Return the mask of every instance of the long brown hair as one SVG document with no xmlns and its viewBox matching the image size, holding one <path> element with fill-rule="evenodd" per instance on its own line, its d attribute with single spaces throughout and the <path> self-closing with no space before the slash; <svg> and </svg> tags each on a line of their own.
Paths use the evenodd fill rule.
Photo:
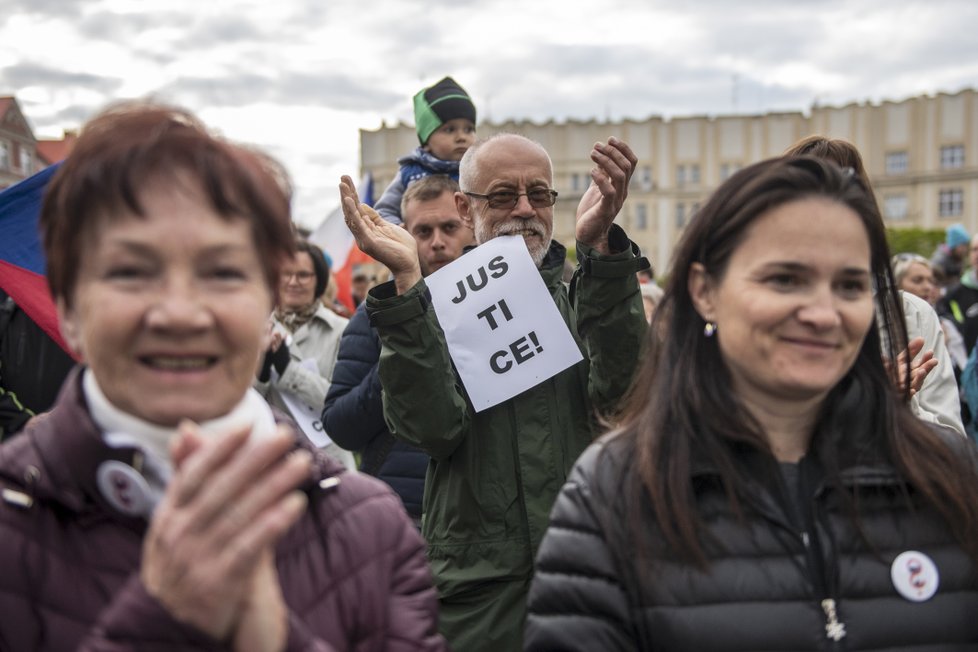
<svg viewBox="0 0 978 652">
<path fill-rule="evenodd" d="M 965 549 L 978 561 L 978 471 L 957 455 L 940 436 L 914 417 L 891 385 L 880 350 L 893 361 L 907 343 L 900 302 L 889 265 L 889 254 L 878 208 L 868 188 L 854 173 L 810 156 L 767 160 L 740 170 L 720 186 L 687 227 L 675 251 L 669 281 L 650 328 L 646 356 L 623 406 L 616 438 L 633 450 L 629 461 L 637 484 L 635 495 L 649 499 L 664 541 L 659 544 L 676 556 L 703 567 L 707 565 L 702 536 L 706 531 L 695 506 L 691 473 L 695 462 L 703 461 L 716 471 L 735 512 L 740 514 L 749 474 L 743 463 L 745 450 L 774 459 L 763 431 L 732 392 L 730 376 L 715 339 L 703 337 L 704 321 L 694 308 L 688 288 L 689 269 L 694 262 L 701 263 L 712 277 L 721 279 L 731 256 L 741 243 L 749 226 L 765 212 L 789 202 L 810 197 L 823 197 L 850 207 L 861 219 L 869 239 L 877 318 L 884 337 L 871 328 L 851 369 L 830 392 L 823 405 L 811 444 L 832 483 L 838 481 L 841 467 L 867 461 L 886 460 L 941 513 Z"/>
</svg>

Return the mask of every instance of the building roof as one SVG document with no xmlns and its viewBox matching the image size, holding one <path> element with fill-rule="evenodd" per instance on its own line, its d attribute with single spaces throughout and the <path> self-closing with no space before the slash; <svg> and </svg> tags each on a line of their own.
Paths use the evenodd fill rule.
<svg viewBox="0 0 978 652">
<path fill-rule="evenodd" d="M 2 96 L 0 99 L 0 121 L 5 116 L 7 111 L 10 107 L 15 105 L 16 102 L 14 96 Z"/>
<path fill-rule="evenodd" d="M 39 139 L 37 142 L 37 153 L 46 165 L 51 165 L 65 159 L 71 152 L 77 139 L 77 133 L 74 131 L 65 131 L 63 138 L 55 140 L 51 139 Z"/>
</svg>

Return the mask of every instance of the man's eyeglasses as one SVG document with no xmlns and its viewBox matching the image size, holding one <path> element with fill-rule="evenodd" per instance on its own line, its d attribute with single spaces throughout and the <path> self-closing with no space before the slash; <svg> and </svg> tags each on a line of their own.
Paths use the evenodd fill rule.
<svg viewBox="0 0 978 652">
<path fill-rule="evenodd" d="M 553 206 L 557 200 L 558 192 L 554 190 L 545 188 L 537 188 L 524 193 L 519 193 L 511 191 L 500 191 L 484 194 L 469 192 L 463 192 L 468 196 L 485 199 L 489 207 L 495 209 L 513 209 L 517 204 L 520 197 L 525 195 L 531 205 L 536 208 L 541 208 Z"/>
<path fill-rule="evenodd" d="M 315 273 L 307 271 L 299 271 L 295 272 L 281 272 L 281 280 L 284 284 L 290 282 L 294 277 L 297 282 L 302 284 L 306 283 L 315 277 Z"/>
</svg>

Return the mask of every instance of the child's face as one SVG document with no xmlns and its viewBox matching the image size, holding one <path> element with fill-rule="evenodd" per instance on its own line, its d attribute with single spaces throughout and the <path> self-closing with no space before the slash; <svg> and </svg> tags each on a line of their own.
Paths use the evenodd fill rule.
<svg viewBox="0 0 978 652">
<path fill-rule="evenodd" d="M 462 118 L 456 118 L 448 121 L 443 124 L 430 135 L 424 149 L 439 159 L 449 161 L 459 161 L 467 149 L 471 146 L 475 139 L 475 125 L 469 120 Z"/>
</svg>

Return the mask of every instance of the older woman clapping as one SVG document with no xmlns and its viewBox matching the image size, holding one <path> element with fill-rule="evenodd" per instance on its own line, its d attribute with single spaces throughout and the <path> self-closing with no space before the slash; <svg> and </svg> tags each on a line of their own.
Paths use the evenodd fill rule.
<svg viewBox="0 0 978 652">
<path fill-rule="evenodd" d="M 967 439 L 916 420 L 893 386 L 884 365 L 873 309 L 877 308 L 889 360 L 907 345 L 902 315 L 883 306 L 898 306 L 882 223 L 869 190 L 851 173 L 812 157 L 764 161 L 739 172 L 721 186 L 688 226 L 676 250 L 668 286 L 651 327 L 648 356 L 634 384 L 619 429 L 584 453 L 557 501 L 537 559 L 537 569 L 529 598 L 526 650 L 761 650 L 970 649 L 978 643 L 978 455 Z"/>
<path fill-rule="evenodd" d="M 54 409 L 0 449 L 0 557 L 8 561 L 0 575 L 0 647 L 7 649 L 387 649 L 390 640 L 410 649 L 442 649 L 436 630 L 436 604 L 418 535 L 393 494 L 371 479 L 339 474 L 342 468 L 301 443 L 290 426 L 278 424 L 269 406 L 249 387 L 268 338 L 266 320 L 274 304 L 282 263 L 294 253 L 287 194 L 279 171 L 267 157 L 212 136 L 192 115 L 166 107 L 138 104 L 112 108 L 88 124 L 48 190 L 41 218 L 50 282 L 66 339 L 87 364 L 69 378 Z"/>
</svg>

